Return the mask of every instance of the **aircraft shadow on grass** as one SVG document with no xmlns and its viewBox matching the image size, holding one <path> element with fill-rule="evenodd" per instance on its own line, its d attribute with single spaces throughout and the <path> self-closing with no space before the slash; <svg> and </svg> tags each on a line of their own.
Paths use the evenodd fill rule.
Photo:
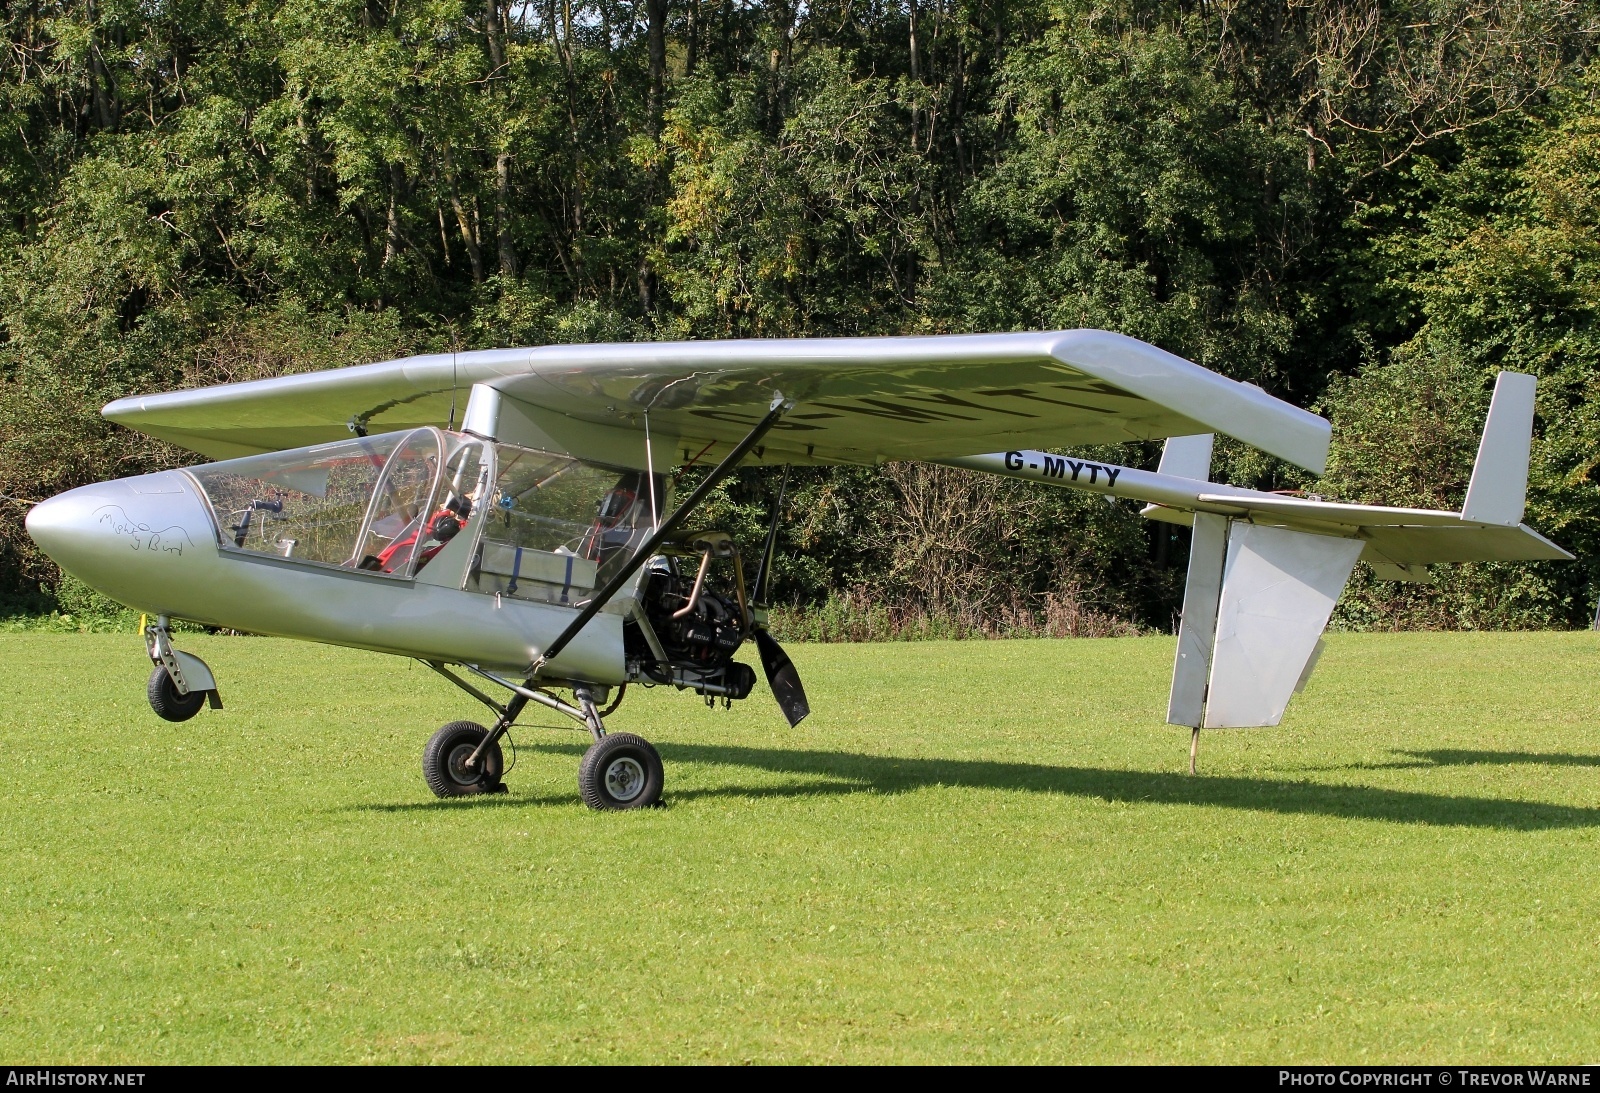
<svg viewBox="0 0 1600 1093">
<path fill-rule="evenodd" d="M 1600 767 L 1600 755 L 1506 751 L 1440 749 L 1421 751 L 1399 751 L 1395 753 L 1406 759 L 1383 763 L 1354 764 L 1343 769 L 1395 770 L 1428 769 L 1451 766 L 1535 765 L 1551 766 Z"/>
<path fill-rule="evenodd" d="M 1444 795 L 1367 786 L 1255 777 L 1204 775 L 970 760 L 908 758 L 843 752 L 664 743 L 657 748 L 668 763 L 691 763 L 743 768 L 806 777 L 791 784 L 669 789 L 665 803 L 717 797 L 776 798 L 872 793 L 895 794 L 927 787 L 959 787 L 1024 791 L 1138 804 L 1184 804 L 1298 815 L 1313 815 L 1425 825 L 1524 830 L 1600 827 L 1600 809 L 1487 797 Z M 1428 767 L 1467 762 L 1569 761 L 1574 765 L 1600 765 L 1600 758 L 1581 756 L 1529 756 L 1513 753 L 1443 751 L 1411 753 L 1429 759 L 1406 766 Z M 366 806 L 372 810 L 401 811 L 495 803 L 502 807 L 544 806 L 571 802 L 562 797 L 512 797 Z M 518 748 L 529 753 L 581 754 L 582 744 L 539 743 Z"/>
</svg>

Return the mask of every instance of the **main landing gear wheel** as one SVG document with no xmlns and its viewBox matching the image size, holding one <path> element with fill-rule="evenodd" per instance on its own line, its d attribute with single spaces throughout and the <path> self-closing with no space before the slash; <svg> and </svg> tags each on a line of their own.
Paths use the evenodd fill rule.
<svg viewBox="0 0 1600 1093">
<path fill-rule="evenodd" d="M 156 665 L 150 677 L 147 688 L 148 701 L 154 712 L 163 719 L 172 722 L 184 722 L 196 716 L 206 701 L 206 692 L 192 690 L 186 695 L 180 695 L 165 666 Z"/>
<path fill-rule="evenodd" d="M 440 798 L 472 795 L 502 791 L 503 755 L 498 741 L 486 747 L 474 766 L 470 768 L 465 764 L 489 732 L 482 725 L 468 721 L 458 721 L 444 725 L 430 739 L 425 747 L 422 764 L 424 776 L 430 788 Z"/>
<path fill-rule="evenodd" d="M 581 794 L 586 804 L 597 810 L 627 810 L 651 807 L 659 802 L 664 786 L 664 772 L 660 756 L 649 742 L 633 734 L 619 733 L 606 736 L 589 748 L 581 760 L 578 779 Z"/>
</svg>

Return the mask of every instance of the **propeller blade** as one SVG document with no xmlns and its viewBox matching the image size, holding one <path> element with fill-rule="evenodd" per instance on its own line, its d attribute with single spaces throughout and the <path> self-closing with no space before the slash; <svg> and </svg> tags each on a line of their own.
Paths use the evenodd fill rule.
<svg viewBox="0 0 1600 1093">
<path fill-rule="evenodd" d="M 795 727 L 810 714 L 810 708 L 799 675 L 790 659 L 777 642 L 765 629 L 758 629 L 755 633 L 755 638 L 770 688 L 790 726 Z"/>
</svg>

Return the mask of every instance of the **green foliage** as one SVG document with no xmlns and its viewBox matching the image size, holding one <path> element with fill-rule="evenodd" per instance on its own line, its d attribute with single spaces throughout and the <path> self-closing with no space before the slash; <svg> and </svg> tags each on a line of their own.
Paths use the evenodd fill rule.
<svg viewBox="0 0 1600 1093">
<path fill-rule="evenodd" d="M 111 629 L 137 633 L 136 613 L 96 591 L 70 575 L 64 575 L 55 590 L 59 615 L 81 626 L 97 630 Z"/>
<path fill-rule="evenodd" d="M 1590 558 L 1598 555 L 1594 305 L 1600 117 L 1585 66 L 1594 49 L 1595 0 L 1489 5 L 1472 0 L 1407 0 L 1367 10 L 1336 2 L 1191 4 L 1168 0 L 711 4 L 703 0 L 603 0 L 515 5 L 502 0 L 188 0 L 152 5 L 26 0 L 0 11 L 10 45 L 0 64 L 0 493 L 33 500 L 87 481 L 188 462 L 186 454 L 103 423 L 98 407 L 125 394 L 275 375 L 446 348 L 653 338 L 950 332 L 1087 325 L 1123 330 L 1338 418 L 1337 490 L 1399 502 L 1376 488 L 1454 490 L 1483 392 L 1498 367 L 1535 371 L 1543 381 L 1531 521 Z M 1183 543 L 1102 502 L 892 467 L 799 474 L 776 589 L 784 605 L 836 605 L 862 593 L 898 618 L 947 620 L 961 633 L 1051 629 L 1051 602 L 1159 630 L 1169 628 L 1182 577 Z M 1511 598 L 1489 595 L 1500 570 L 1449 577 L 1434 592 L 1362 593 L 1369 625 L 1572 625 L 1586 614 L 1600 575 L 1572 566 L 1538 568 Z M 11 514 L 0 520 L 0 591 L 10 602 L 47 602 L 59 579 Z M 724 491 L 717 516 L 757 543 L 772 484 L 754 472 Z M 1217 472 L 1243 484 L 1307 487 L 1306 477 L 1233 443 L 1221 445 Z M 1148 464 L 1154 452 L 1138 446 L 1119 458 Z M 1387 463 L 1371 449 L 1395 428 Z"/>
<path fill-rule="evenodd" d="M 795 107 L 773 140 L 765 138 L 769 105 L 760 77 L 700 77 L 688 85 L 669 117 L 664 151 L 673 159 L 673 195 L 667 204 L 666 247 L 657 260 L 680 311 L 681 332 L 720 337 L 816 333 L 899 331 L 914 299 L 929 226 L 922 210 L 932 167 L 906 133 L 909 88 L 879 76 L 855 77 L 851 56 L 820 46 L 801 58 L 786 76 Z"/>
<path fill-rule="evenodd" d="M 1329 388 L 1326 400 L 1338 437 L 1328 483 L 1334 492 L 1353 500 L 1458 508 L 1463 499 L 1495 374 L 1503 368 L 1540 377 L 1527 521 L 1581 556 L 1576 565 L 1436 567 L 1434 589 L 1354 589 L 1345 606 L 1348 617 L 1383 618 L 1386 625 L 1579 626 L 1589 621 L 1600 586 L 1600 493 L 1591 474 L 1600 458 L 1600 294 L 1600 124 L 1587 79 L 1556 99 L 1540 123 L 1510 126 L 1473 145 L 1461 164 L 1436 172 L 1431 184 L 1440 193 L 1419 236 L 1385 242 L 1387 251 L 1413 272 L 1407 283 L 1423 315 L 1419 329 L 1391 358 Z M 1482 190 L 1491 178 L 1501 182 L 1491 201 Z"/>
<path fill-rule="evenodd" d="M 1100 10 L 1068 10 L 1037 42 L 1012 53 L 1002 71 L 1002 92 L 1013 132 L 1003 159 L 971 189 L 964 209 L 965 229 L 975 243 L 942 279 L 943 307 L 965 325 L 988 329 L 1108 327 L 1144 338 L 1243 379 L 1284 387 L 1285 358 L 1294 345 L 1302 302 L 1283 284 L 1317 207 L 1305 178 L 1303 140 L 1249 108 L 1225 73 L 1217 72 L 1199 19 L 1125 30 Z"/>
</svg>

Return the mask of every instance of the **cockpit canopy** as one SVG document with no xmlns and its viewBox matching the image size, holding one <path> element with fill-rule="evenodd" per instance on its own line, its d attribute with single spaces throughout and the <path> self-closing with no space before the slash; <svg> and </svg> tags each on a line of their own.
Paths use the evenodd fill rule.
<svg viewBox="0 0 1600 1093">
<path fill-rule="evenodd" d="M 501 553 L 518 565 L 525 553 L 529 570 L 551 568 L 578 569 L 585 587 L 604 580 L 658 516 L 664 482 L 641 474 L 429 427 L 219 462 L 188 469 L 213 508 L 219 542 L 224 549 L 398 577 L 412 577 L 463 531 L 482 538 L 478 569 L 498 570 Z"/>
</svg>

